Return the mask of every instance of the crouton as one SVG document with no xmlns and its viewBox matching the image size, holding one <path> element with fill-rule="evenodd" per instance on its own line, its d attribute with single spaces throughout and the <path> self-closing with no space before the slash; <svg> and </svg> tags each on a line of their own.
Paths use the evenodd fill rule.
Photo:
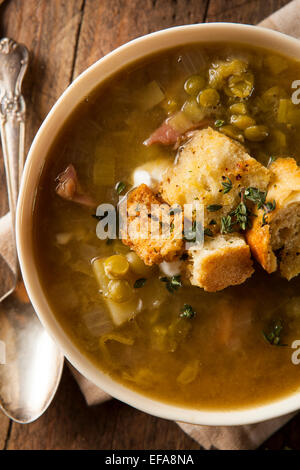
<svg viewBox="0 0 300 470">
<path fill-rule="evenodd" d="M 246 243 L 243 236 L 239 234 L 222 235 L 220 234 L 213 238 L 205 241 L 203 248 L 189 250 L 190 259 L 188 267 L 190 274 L 190 281 L 192 285 L 198 286 L 209 292 L 213 292 L 221 290 L 232 285 L 237 285 L 242 283 L 251 276 L 254 271 L 249 247 Z"/>
<path fill-rule="evenodd" d="M 300 169 L 293 158 L 279 158 L 269 166 L 272 174 L 266 201 L 272 203 L 275 201 L 275 209 L 264 215 L 265 209 L 256 210 L 252 228 L 246 232 L 246 238 L 249 245 L 254 256 L 257 260 L 268 273 L 272 273 L 278 269 L 278 264 L 282 276 L 289 280 L 298 275 L 300 271 Z"/>
<path fill-rule="evenodd" d="M 262 191 L 267 188 L 270 178 L 270 171 L 248 154 L 242 145 L 210 127 L 193 133 L 191 138 L 179 151 L 176 163 L 173 167 L 166 171 L 160 190 L 163 199 L 170 205 L 192 203 L 196 199 L 205 206 L 204 221 L 207 225 L 212 218 L 217 222 L 216 232 L 218 230 L 221 218 L 234 209 L 240 201 L 239 195 L 241 188 L 250 186 L 258 188 Z M 223 206 L 212 214 L 210 205 Z"/>
<path fill-rule="evenodd" d="M 121 234 L 123 243 L 133 249 L 144 262 L 148 265 L 158 264 L 164 261 L 172 261 L 183 251 L 184 245 L 182 237 L 183 225 L 182 214 L 170 214 L 170 206 L 164 204 L 161 198 L 153 193 L 151 189 L 145 184 L 142 184 L 129 194 L 127 201 L 127 222 L 125 229 L 121 227 Z"/>
</svg>

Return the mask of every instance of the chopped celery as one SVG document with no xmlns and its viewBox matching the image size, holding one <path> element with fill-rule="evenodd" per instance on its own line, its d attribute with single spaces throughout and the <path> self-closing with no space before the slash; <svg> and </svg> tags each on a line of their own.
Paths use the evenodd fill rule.
<svg viewBox="0 0 300 470">
<path fill-rule="evenodd" d="M 288 115 L 291 104 L 291 101 L 288 99 L 280 99 L 279 102 L 279 104 L 277 116 L 277 121 L 280 123 L 287 123 L 288 121 Z"/>
<path fill-rule="evenodd" d="M 106 276 L 105 272 L 104 267 L 105 258 L 99 258 L 93 261 L 93 270 L 105 302 L 107 306 L 111 316 L 113 323 L 118 326 L 132 318 L 135 314 L 139 312 L 141 307 L 140 299 L 136 296 L 131 297 L 130 299 L 121 303 L 117 303 L 109 298 L 108 297 L 110 293 L 110 279 Z"/>
<path fill-rule="evenodd" d="M 185 112 L 181 111 L 168 119 L 168 122 L 172 128 L 181 133 L 183 133 L 187 131 L 187 130 L 191 128 L 191 120 L 186 116 Z"/>
<path fill-rule="evenodd" d="M 275 129 L 272 133 L 272 139 L 276 147 L 282 150 L 283 149 L 285 148 L 287 143 L 286 134 L 280 130 L 279 129 Z"/>
<path fill-rule="evenodd" d="M 279 102 L 279 106 L 277 116 L 277 121 L 281 123 L 299 125 L 300 113 L 300 109 L 295 105 L 288 99 L 281 99 Z"/>
<path fill-rule="evenodd" d="M 165 96 L 159 85 L 156 81 L 152 81 L 136 93 L 137 99 L 137 103 L 140 108 L 144 111 L 151 109 L 157 105 L 164 100 Z"/>
<path fill-rule="evenodd" d="M 135 316 L 140 310 L 140 301 L 138 297 L 133 297 L 127 301 L 120 303 L 115 302 L 105 297 L 106 304 L 108 308 L 111 315 L 112 320 L 116 326 L 118 326 L 126 322 Z"/>
<path fill-rule="evenodd" d="M 107 295 L 108 291 L 108 287 L 110 280 L 106 275 L 105 272 L 104 267 L 104 263 L 106 258 L 99 258 L 94 260 L 93 260 L 92 264 L 93 270 L 101 292 L 105 295 Z"/>
<path fill-rule="evenodd" d="M 114 184 L 116 179 L 115 157 L 113 153 L 111 148 L 106 148 L 105 146 L 101 146 L 97 148 L 93 170 L 93 181 L 96 187 L 109 186 Z"/>
<path fill-rule="evenodd" d="M 206 113 L 203 108 L 199 106 L 195 98 L 190 98 L 192 99 L 188 99 L 184 104 L 183 103 L 182 110 L 187 117 L 194 123 L 196 123 L 200 121 L 205 117 Z"/>
<path fill-rule="evenodd" d="M 75 260 L 77 261 L 72 262 L 71 267 L 74 271 L 88 276 L 92 276 L 93 274 L 89 263 L 81 259 Z"/>
<path fill-rule="evenodd" d="M 288 68 L 288 63 L 286 59 L 280 56 L 270 55 L 268 55 L 265 59 L 264 61 L 267 66 L 270 70 L 272 74 L 278 75 L 279 74 Z"/>
</svg>

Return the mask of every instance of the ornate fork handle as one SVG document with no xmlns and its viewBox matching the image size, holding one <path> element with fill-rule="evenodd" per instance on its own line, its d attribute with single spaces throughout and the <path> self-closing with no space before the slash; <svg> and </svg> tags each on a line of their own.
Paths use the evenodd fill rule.
<svg viewBox="0 0 300 470">
<path fill-rule="evenodd" d="M 9 205 L 13 227 L 13 236 L 15 231 L 15 219 L 17 199 L 19 190 L 20 180 L 24 163 L 25 114 L 25 102 L 21 93 L 21 87 L 23 78 L 26 71 L 29 58 L 28 50 L 23 46 L 8 38 L 4 38 L 0 40 L 0 111 L 1 133 L 2 145 L 8 191 Z M 15 249 L 16 269 L 16 274 L 18 271 L 18 263 Z"/>
</svg>

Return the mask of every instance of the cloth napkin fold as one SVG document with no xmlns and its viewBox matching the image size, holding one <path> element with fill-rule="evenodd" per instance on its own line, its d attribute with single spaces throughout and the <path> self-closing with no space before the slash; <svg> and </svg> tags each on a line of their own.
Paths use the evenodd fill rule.
<svg viewBox="0 0 300 470">
<path fill-rule="evenodd" d="M 222 450 L 232 450 L 255 449 L 272 434 L 290 420 L 297 413 L 290 413 L 288 415 L 256 424 L 241 426 L 203 426 L 177 422 L 182 430 L 206 449 L 214 448 Z M 300 0 L 294 0 L 259 24 L 261 26 L 283 32 L 299 39 L 300 37 Z M 111 397 L 85 378 L 76 370 L 70 364 L 69 366 L 83 394 L 88 405 L 95 405 L 111 399 Z M 7 214 L 0 219 L 0 254 L 6 261 L 9 265 L 13 266 L 13 256 L 10 214 Z"/>
</svg>

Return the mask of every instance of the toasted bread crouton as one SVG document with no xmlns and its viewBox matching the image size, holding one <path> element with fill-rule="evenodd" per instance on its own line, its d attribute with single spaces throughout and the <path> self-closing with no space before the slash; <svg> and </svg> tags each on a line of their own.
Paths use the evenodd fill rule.
<svg viewBox="0 0 300 470">
<path fill-rule="evenodd" d="M 166 171 L 161 187 L 162 198 L 170 205 L 192 203 L 197 200 L 205 206 L 204 221 L 206 225 L 212 218 L 219 224 L 221 217 L 226 215 L 235 208 L 240 201 L 239 195 L 241 188 L 250 186 L 258 188 L 262 191 L 266 189 L 270 179 L 270 171 L 248 154 L 242 145 L 210 127 L 193 133 L 191 138 L 179 151 L 176 163 L 173 167 Z M 211 205 L 222 205 L 221 209 L 212 214 L 209 209 Z M 226 184 L 232 187 L 227 192 Z"/>
<path fill-rule="evenodd" d="M 267 202 L 271 202 L 275 201 L 276 206 L 274 210 L 266 214 L 263 221 L 264 209 L 257 210 L 253 221 L 253 225 L 251 229 L 247 231 L 246 238 L 249 245 L 254 256 L 257 260 L 269 274 L 277 270 L 279 264 L 281 275 L 289 280 L 298 275 L 300 271 L 300 169 L 293 158 L 278 158 L 270 167 L 272 174 L 267 196 Z"/>
<path fill-rule="evenodd" d="M 184 245 L 182 237 L 183 225 L 181 213 L 170 215 L 170 207 L 161 200 L 159 196 L 155 195 L 147 185 L 142 184 L 129 194 L 127 201 L 127 231 L 121 228 L 122 241 L 126 245 L 132 248 L 144 262 L 148 265 L 158 264 L 164 261 L 173 261 L 183 251 Z"/>
<path fill-rule="evenodd" d="M 222 235 L 220 234 L 213 238 L 205 241 L 203 248 L 197 250 L 193 249 L 189 250 L 190 258 L 190 263 L 188 267 L 191 275 L 190 280 L 191 284 L 200 287 L 209 292 L 213 292 L 221 290 L 229 286 L 241 284 L 254 273 L 249 246 L 246 244 L 243 236 L 239 234 Z"/>
</svg>

